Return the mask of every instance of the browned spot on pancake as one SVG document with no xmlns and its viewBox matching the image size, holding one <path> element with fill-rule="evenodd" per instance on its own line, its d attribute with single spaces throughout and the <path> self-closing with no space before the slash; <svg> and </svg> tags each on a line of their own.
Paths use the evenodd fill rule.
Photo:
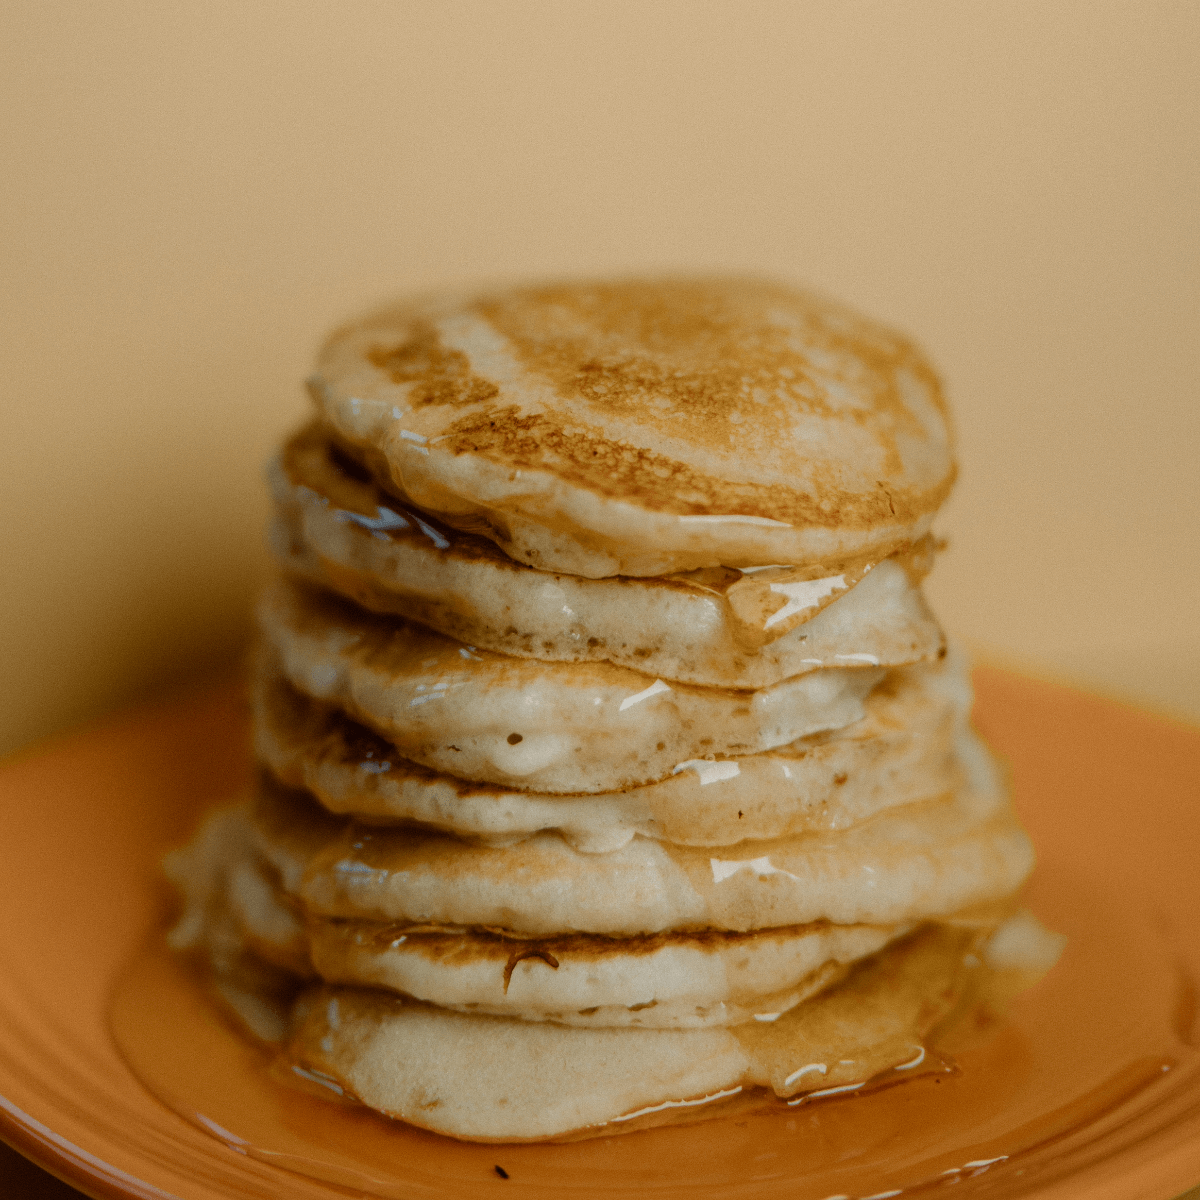
<svg viewBox="0 0 1200 1200">
<path fill-rule="evenodd" d="M 443 347 L 434 324 L 426 320 L 414 319 L 409 326 L 407 339 L 397 345 L 389 347 L 375 347 L 367 353 L 368 360 L 397 383 L 413 383 L 407 402 L 413 409 L 429 405 L 459 405 L 485 402 L 498 394 L 498 386 L 472 373 L 467 357 L 462 352 Z"/>
<path fill-rule="evenodd" d="M 896 521 L 911 522 L 941 504 L 953 484 L 953 469 L 934 489 L 879 487 L 867 494 L 843 489 L 818 462 L 809 464 L 816 485 L 811 493 L 776 485 L 719 478 L 647 449 L 612 440 L 601 432 L 545 413 L 522 414 L 517 405 L 464 416 L 449 426 L 438 445 L 456 454 L 474 453 L 517 469 L 551 471 L 560 478 L 614 500 L 623 500 L 656 511 L 678 515 L 732 514 L 767 518 L 795 525 L 867 528 Z"/>
<path fill-rule="evenodd" d="M 401 407 L 446 406 L 428 432 L 439 450 L 477 455 L 504 469 L 542 471 L 602 498 L 627 501 L 650 511 L 683 515 L 746 515 L 801 525 L 854 530 L 909 524 L 942 503 L 954 479 L 947 410 L 936 375 L 919 350 L 901 335 L 825 298 L 769 281 L 742 278 L 628 280 L 512 289 L 443 304 L 405 304 L 335 334 L 324 351 L 335 360 L 345 338 L 368 338 L 366 355 L 388 378 L 409 386 Z M 526 378 L 488 380 L 480 363 L 439 338 L 439 321 L 461 315 L 490 324 L 522 367 Z M 506 543 L 511 540 L 502 502 L 454 519 L 455 525 Z M 404 484 L 382 441 L 359 449 L 372 473 L 392 491 Z M 331 362 L 330 386 L 342 367 Z M 330 403 L 317 389 L 318 406 Z"/>
<path fill-rule="evenodd" d="M 503 983 L 503 991 L 506 995 L 511 979 L 512 973 L 518 963 L 524 959 L 536 958 L 546 963 L 552 968 L 557 970 L 559 963 L 558 959 L 547 950 L 535 947 L 529 947 L 514 951 L 509 957 L 504 970 Z"/>
<path fill-rule="evenodd" d="M 594 430 L 540 426 L 537 436 L 553 435 L 560 443 L 546 462 L 553 467 L 595 465 L 606 468 L 631 450 L 604 432 L 612 419 L 702 449 L 753 459 L 795 440 L 799 421 L 814 417 L 855 428 L 875 441 L 885 476 L 904 476 L 897 440 L 901 433 L 922 441 L 929 436 L 903 396 L 902 375 L 914 381 L 944 419 L 947 413 L 937 377 L 917 349 L 903 337 L 831 302 L 766 280 L 679 279 L 628 281 L 524 289 L 481 300 L 473 307 L 507 338 L 525 368 L 547 380 L 561 397 L 584 401 L 579 418 L 595 422 Z M 681 473 L 681 464 L 643 452 L 635 497 L 665 511 L 683 511 L 661 501 L 682 488 L 711 511 L 787 516 L 713 502 L 711 483 Z M 516 463 L 530 456 L 512 437 L 475 450 Z M 879 509 L 901 515 L 905 504 L 886 477 L 880 484 Z M 792 496 L 797 513 L 811 514 L 812 503 Z M 502 417 L 487 407 L 478 416 L 492 421 Z M 825 493 L 827 481 L 815 476 L 816 490 Z M 631 480 L 625 470 L 621 488 L 628 490 Z"/>
<path fill-rule="evenodd" d="M 847 408 L 836 395 L 838 384 L 869 395 L 876 406 L 905 413 L 892 376 L 901 363 L 921 369 L 919 355 L 905 339 L 838 306 L 766 280 L 680 279 L 630 281 L 524 289 L 478 303 L 478 310 L 509 339 L 526 367 L 551 380 L 560 392 L 582 396 L 602 411 L 630 415 L 669 427 L 682 409 L 694 434 L 724 442 L 742 420 L 782 415 L 782 408 L 823 415 L 843 414 Z"/>
</svg>

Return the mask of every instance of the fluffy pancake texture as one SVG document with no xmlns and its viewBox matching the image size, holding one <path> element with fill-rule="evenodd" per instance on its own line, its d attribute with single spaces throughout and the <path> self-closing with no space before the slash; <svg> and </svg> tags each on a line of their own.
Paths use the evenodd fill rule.
<svg viewBox="0 0 1200 1200">
<path fill-rule="evenodd" d="M 258 849 L 309 911 L 328 916 L 423 924 L 496 927 L 523 936 L 546 936 L 562 931 L 635 935 L 674 929 L 712 928 L 746 930 L 827 920 L 841 924 L 887 924 L 939 917 L 1011 894 L 1032 868 L 1032 850 L 1003 793 L 962 792 L 888 810 L 850 829 L 720 847 L 680 847 L 640 837 L 605 855 L 579 853 L 555 834 L 539 834 L 508 847 L 473 846 L 445 834 L 361 825 L 330 817 L 304 796 L 267 787 L 258 796 L 253 815 Z"/>
<path fill-rule="evenodd" d="M 259 602 L 259 625 L 285 676 L 299 690 L 340 707 L 390 740 L 408 757 L 431 768 L 483 781 L 519 783 L 530 789 L 567 792 L 612 791 L 666 777 L 682 761 L 718 754 L 752 753 L 792 742 L 798 737 L 851 724 L 863 717 L 863 700 L 883 675 L 881 668 L 863 665 L 805 673 L 764 689 L 715 689 L 665 681 L 607 663 L 565 664 L 513 658 L 461 645 L 414 623 L 380 618 L 303 585 L 279 581 Z"/>
<path fill-rule="evenodd" d="M 238 804 L 218 811 L 164 864 L 184 903 L 169 941 L 202 962 L 214 992 L 250 1034 L 276 1051 L 275 1076 L 454 1137 L 496 1142 L 588 1136 L 721 1111 L 723 1100 L 753 1094 L 793 1105 L 951 1067 L 938 1048 L 953 1021 L 984 1003 L 996 1006 L 1052 966 L 1063 944 L 1018 905 L 1034 856 L 1000 770 L 971 726 L 967 664 L 946 640 L 921 591 L 938 545 L 928 527 L 954 476 L 948 419 L 934 373 L 908 341 L 829 301 L 767 281 L 676 279 L 519 288 L 415 300 L 344 328 L 327 342 L 310 385 L 317 418 L 286 441 L 271 468 L 271 547 L 281 572 L 262 594 L 249 680 L 258 780 Z"/>
<path fill-rule="evenodd" d="M 818 925 L 745 934 L 681 933 L 642 939 L 620 939 L 565 935 L 532 945 L 478 933 L 406 934 L 361 923 L 322 922 L 314 929 L 311 952 L 319 974 L 329 982 L 382 987 L 454 1010 L 520 1017 L 582 1027 L 694 1028 L 744 1023 L 758 1014 L 787 1011 L 843 976 L 845 965 L 877 951 L 901 931 L 887 927 Z"/>
<path fill-rule="evenodd" d="M 666 279 L 518 288 L 476 295 L 445 295 L 398 305 L 336 332 L 322 351 L 310 386 L 322 418 L 386 486 L 427 512 L 491 538 L 518 562 L 584 576 L 655 575 L 706 567 L 812 563 L 890 551 L 920 538 L 954 481 L 948 413 L 935 374 L 918 350 L 903 337 L 827 299 L 773 282 L 750 279 Z"/>
<path fill-rule="evenodd" d="M 313 792 L 327 809 L 381 823 L 413 823 L 494 845 L 506 845 L 545 830 L 559 833 L 573 848 L 588 852 L 614 851 L 637 834 L 682 845 L 711 846 L 847 827 L 881 810 L 958 789 L 965 773 L 956 747 L 964 736 L 972 696 L 959 662 L 953 659 L 892 673 L 866 698 L 864 718 L 838 730 L 806 737 L 774 750 L 744 757 L 684 760 L 664 780 L 614 793 L 554 795 L 473 782 L 435 772 L 401 757 L 394 745 L 332 706 L 303 695 L 263 663 L 251 680 L 258 759 L 283 783 Z"/>
</svg>

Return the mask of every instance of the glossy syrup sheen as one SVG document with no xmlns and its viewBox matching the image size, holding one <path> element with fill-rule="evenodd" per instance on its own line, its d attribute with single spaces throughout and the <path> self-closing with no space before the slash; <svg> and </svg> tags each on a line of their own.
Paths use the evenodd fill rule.
<svg viewBox="0 0 1200 1200">
<path fill-rule="evenodd" d="M 866 1196 L 899 1189 L 906 1193 L 995 1173 L 1011 1184 L 1043 1182 L 1113 1144 L 1137 1139 L 1139 1125 L 1173 1103 L 1176 1080 L 1197 1073 L 1195 982 L 1172 959 L 1163 939 L 1094 894 L 1078 909 L 1098 918 L 1075 928 L 1064 961 L 1000 1022 L 981 1017 L 979 1027 L 959 1032 L 953 1071 L 940 1070 L 895 1085 L 788 1107 L 753 1093 L 728 1104 L 710 1120 L 551 1146 L 463 1144 L 277 1083 L 272 1075 L 272 1055 L 245 1040 L 204 993 L 188 966 L 155 945 L 139 956 L 114 995 L 110 1018 L 119 1047 L 132 1069 L 162 1102 L 242 1154 L 373 1196 L 388 1197 L 444 1194 L 461 1185 L 501 1182 L 493 1167 L 502 1166 L 515 1194 L 570 1194 L 578 1187 L 619 1193 L 645 1188 L 664 1195 L 754 1195 L 742 1185 L 784 1183 L 795 1197 Z M 1138 1001 L 1113 1009 L 1113 945 L 1123 948 L 1121 978 L 1138 981 Z"/>
<path fill-rule="evenodd" d="M 798 1200 L 924 1193 L 953 1184 L 982 1195 L 1109 1194 L 1169 1197 L 1180 1189 L 1104 1191 L 1108 1170 L 1118 1164 L 1127 1177 L 1153 1178 L 1195 1143 L 1184 1131 L 1200 1129 L 1200 1088 L 1196 988 L 1200 951 L 1193 915 L 1197 907 L 1194 838 L 1197 764 L 1184 758 L 1156 761 L 1174 744 L 1151 721 L 1102 702 L 996 678 L 981 688 L 983 730 L 1012 755 L 1018 799 L 1042 856 L 1026 899 L 1044 923 L 1070 937 L 1063 959 L 1045 980 L 1013 1003 L 1008 1019 L 982 1031 L 954 1054 L 959 1070 L 787 1109 L 753 1102 L 707 1121 L 564 1144 L 492 1145 L 461 1143 L 285 1088 L 270 1078 L 268 1055 L 243 1040 L 204 996 L 185 967 L 157 950 L 141 955 L 114 995 L 111 1016 L 123 1055 L 157 1097 L 239 1153 L 359 1192 L 382 1197 L 467 1196 L 493 1189 L 517 1196 L 793 1197 Z M 1070 1190 L 1079 1180 L 1092 1180 L 1096 1193 Z"/>
</svg>

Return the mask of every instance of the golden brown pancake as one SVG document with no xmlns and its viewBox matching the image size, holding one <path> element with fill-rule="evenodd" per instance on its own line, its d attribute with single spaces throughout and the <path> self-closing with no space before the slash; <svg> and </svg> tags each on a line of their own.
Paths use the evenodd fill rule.
<svg viewBox="0 0 1200 1200">
<path fill-rule="evenodd" d="M 847 964 L 873 953 L 906 931 L 906 927 L 812 925 L 738 934 L 723 932 L 667 933 L 648 938 L 605 938 L 592 935 L 569 935 L 532 942 L 505 938 L 482 931 L 415 934 L 369 923 L 315 920 L 310 925 L 310 951 L 318 974 L 329 983 L 380 987 L 456 1011 L 516 1017 L 578 1027 L 702 1028 L 773 1019 L 841 979 Z"/>
<path fill-rule="evenodd" d="M 589 577 L 658 575 L 713 566 L 801 565 L 890 553 L 921 538 L 955 478 L 949 423 L 937 378 L 920 352 L 901 336 L 830 300 L 770 281 L 740 277 L 561 284 L 412 300 L 335 332 L 321 353 L 310 387 L 320 413 L 346 447 L 390 490 L 449 523 L 488 536 L 520 563 Z"/>
<path fill-rule="evenodd" d="M 189 895 L 189 910 L 171 936 L 174 944 L 207 957 L 215 990 L 257 1039 L 287 1046 L 280 1071 L 451 1136 L 506 1141 L 591 1131 L 609 1121 L 616 1130 L 643 1127 L 655 1113 L 704 1104 L 753 1086 L 798 1103 L 945 1066 L 936 1053 L 940 1025 L 974 999 L 1004 999 L 1054 966 L 1063 942 L 1009 902 L 967 912 L 926 927 L 883 950 L 878 948 L 904 932 L 822 926 L 755 934 L 627 939 L 605 951 L 605 939 L 565 938 L 528 944 L 497 971 L 505 943 L 482 933 L 400 935 L 361 924 L 316 923 L 313 956 L 330 983 L 291 1000 L 310 972 L 304 963 L 298 975 L 271 965 L 281 947 L 268 945 L 264 962 L 262 930 L 280 932 L 279 918 L 221 907 L 211 876 L 228 868 L 216 845 L 246 847 L 244 810 L 232 809 L 213 817 L 190 850 L 172 858 L 171 873 Z M 555 1013 L 546 1001 L 626 998 L 632 989 L 661 994 L 664 1001 Z M 796 972 L 823 960 L 788 989 L 758 998 L 732 994 L 791 966 Z M 689 996 L 704 995 L 706 987 L 731 998 L 684 1021 Z M 433 1007 L 410 993 L 425 984 L 452 1003 Z M 502 1016 L 485 1011 L 497 994 L 506 1002 Z M 435 1087 L 431 1067 L 439 1061 L 446 1069 Z M 636 1021 L 661 1007 L 667 1019 Z M 424 936 L 430 943 L 416 952 L 404 948 Z M 476 1088 L 461 1087 L 465 1072 L 474 1072 Z M 632 1072 L 631 1053 L 643 1068 Z"/>
</svg>

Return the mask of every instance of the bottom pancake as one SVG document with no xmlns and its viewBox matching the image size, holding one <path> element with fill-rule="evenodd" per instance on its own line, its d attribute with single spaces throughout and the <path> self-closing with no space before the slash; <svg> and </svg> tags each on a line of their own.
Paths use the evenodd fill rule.
<svg viewBox="0 0 1200 1200">
<path fill-rule="evenodd" d="M 827 957 L 837 939 L 862 937 L 855 929 L 776 930 L 752 935 L 719 935 L 715 964 L 742 941 L 778 940 L 789 956 L 826 961 L 794 986 L 777 1009 L 759 996 L 758 1011 L 726 1014 L 742 1022 L 698 1027 L 575 1027 L 544 1012 L 507 1015 L 458 1012 L 377 987 L 360 986 L 377 973 L 390 988 L 425 974 L 442 990 L 478 986 L 497 991 L 487 978 L 500 972 L 496 945 L 480 956 L 488 935 L 470 932 L 428 932 L 434 941 L 411 957 L 380 937 L 364 938 L 366 959 L 336 964 L 336 954 L 315 955 L 327 982 L 314 984 L 305 925 L 281 906 L 246 837 L 243 811 L 226 809 L 207 825 L 188 853 L 171 860 L 171 872 L 189 899 L 170 941 L 177 948 L 200 952 L 216 994 L 255 1038 L 282 1047 L 279 1070 L 293 1080 L 363 1103 L 379 1112 L 464 1140 L 517 1141 L 594 1135 L 653 1124 L 678 1111 L 706 1115 L 706 1103 L 758 1088 L 793 1102 L 911 1076 L 940 1061 L 932 1053 L 942 1029 L 983 997 L 1000 996 L 1030 984 L 1056 961 L 1063 939 L 1049 934 L 1026 912 L 1004 920 L 992 908 L 925 925 L 851 967 Z M 585 966 L 574 982 L 565 975 L 564 992 L 577 991 L 580 984 L 603 991 L 648 981 L 677 986 L 687 972 L 675 968 L 700 965 L 712 947 L 657 938 L 644 955 L 616 951 L 592 982 Z M 522 997 L 534 1012 L 552 996 L 558 971 L 537 954 L 514 964 L 534 987 Z M 439 955 L 450 945 L 450 973 L 440 973 Z M 335 926 L 337 938 L 366 925 L 356 922 Z M 327 981 L 343 970 L 355 977 L 351 984 Z M 465 952 L 464 975 L 459 978 L 455 956 Z"/>
<path fill-rule="evenodd" d="M 994 934 L 945 925 L 927 926 L 854 968 L 843 982 L 779 1017 L 729 1028 L 678 1030 L 586 1029 L 448 1012 L 373 990 L 321 985 L 303 993 L 294 1007 L 294 1029 L 284 1051 L 292 1073 L 398 1119 L 453 1137 L 485 1141 L 518 1141 L 610 1133 L 675 1106 L 697 1105 L 758 1086 L 794 1103 L 860 1087 L 890 1071 L 899 1079 L 931 1062 L 939 1031 L 986 995 L 992 976 L 1018 970 L 1025 980 L 1052 965 L 1062 943 L 1023 914 Z M 1005 949 L 993 964 L 988 949 L 997 941 Z"/>
</svg>

